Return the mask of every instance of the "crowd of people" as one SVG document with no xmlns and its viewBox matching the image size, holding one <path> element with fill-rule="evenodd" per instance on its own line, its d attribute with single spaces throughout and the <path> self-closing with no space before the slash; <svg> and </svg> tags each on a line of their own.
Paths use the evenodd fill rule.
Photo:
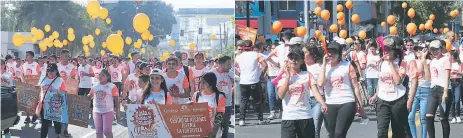
<svg viewBox="0 0 463 138">
<path fill-rule="evenodd" d="M 176 104 L 199 103 L 207 103 L 212 110 L 211 119 L 213 131 L 209 137 L 220 135 L 224 138 L 228 136 L 229 123 L 232 110 L 233 84 L 234 78 L 230 72 L 232 65 L 231 56 L 220 56 L 215 59 L 206 61 L 205 54 L 198 52 L 190 58 L 187 66 L 182 61 L 183 52 L 176 51 L 163 62 L 152 56 L 146 59 L 138 52 L 131 53 L 131 59 L 110 55 L 99 57 L 94 59 L 83 56 L 79 56 L 71 59 L 69 50 L 62 49 L 59 56 L 55 55 L 42 56 L 34 59 L 35 55 L 32 51 L 26 52 L 25 59 L 15 58 L 7 54 L 1 62 L 1 74 L 2 86 L 15 86 L 15 82 L 24 82 L 24 76 L 31 75 L 41 75 L 37 85 L 41 87 L 39 100 L 35 112 L 28 112 L 24 123 L 37 123 L 39 118 L 41 123 L 40 138 L 47 138 L 48 128 L 53 126 L 57 137 L 69 137 L 68 124 L 48 120 L 44 119 L 44 98 L 48 91 L 57 91 L 77 95 L 88 96 L 92 98 L 92 107 L 93 112 L 88 119 L 93 122 L 97 138 L 112 137 L 112 126 L 114 119 L 121 120 L 121 108 L 127 109 L 127 104 Z M 68 91 L 66 83 L 67 79 L 76 79 L 78 83 L 78 92 Z M 5 138 L 10 138 L 9 128 L 4 131 Z"/>
<path fill-rule="evenodd" d="M 268 40 L 264 41 L 236 40 L 235 74 L 239 77 L 239 91 L 241 95 L 239 125 L 244 127 L 250 96 L 254 102 L 253 106 L 258 115 L 258 124 L 266 124 L 273 119 L 281 118 L 281 137 L 288 138 L 319 138 L 323 124 L 328 132 L 328 138 L 345 138 L 356 115 L 361 117 L 362 123 L 368 123 L 366 112 L 376 112 L 377 122 L 377 138 L 387 138 L 390 124 L 392 129 L 392 137 L 396 138 L 411 137 L 418 138 L 415 121 L 415 114 L 419 112 L 421 127 L 421 137 L 436 138 L 434 123 L 437 109 L 440 113 L 440 122 L 442 126 L 443 138 L 450 138 L 450 124 L 461 123 L 460 112 L 461 93 L 463 69 L 461 62 L 463 46 L 457 40 L 457 35 L 451 31 L 436 38 L 432 37 L 422 36 L 418 39 L 404 38 L 394 35 L 365 38 L 354 36 L 350 37 L 353 41 L 336 37 L 329 40 L 320 40 L 316 38 L 310 38 L 305 41 L 300 37 L 295 37 L 293 31 L 287 30 L 280 34 L 280 41 Z M 267 101 L 270 114 L 266 120 L 263 116 L 264 105 Z"/>
</svg>

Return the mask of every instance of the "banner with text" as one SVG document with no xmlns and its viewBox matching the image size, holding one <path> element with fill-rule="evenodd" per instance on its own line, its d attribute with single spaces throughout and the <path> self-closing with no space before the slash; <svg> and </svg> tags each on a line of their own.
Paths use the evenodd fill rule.
<svg viewBox="0 0 463 138">
<path fill-rule="evenodd" d="M 255 43 L 255 41 L 257 33 L 257 29 L 252 28 L 244 26 L 238 25 L 236 25 L 238 33 L 238 34 L 242 40 L 251 40 L 254 45 Z"/>
<path fill-rule="evenodd" d="M 18 101 L 18 110 L 22 111 L 29 112 L 33 113 L 36 107 L 38 100 L 38 99 L 40 92 L 40 88 L 34 84 L 29 84 L 21 82 L 16 82 L 16 90 L 18 93 L 17 97 Z"/>
<path fill-rule="evenodd" d="M 68 94 L 67 97 L 69 116 L 69 124 L 73 124 L 74 125 L 83 127 L 87 128 L 88 126 L 89 114 L 93 113 L 92 112 L 92 108 L 91 110 L 90 103 L 92 102 L 91 98 L 87 96 L 83 96 L 77 95 Z"/>
<path fill-rule="evenodd" d="M 45 103 L 44 108 L 44 119 L 48 120 L 55 121 L 63 123 L 68 123 L 68 119 L 67 98 L 67 94 L 63 92 L 53 91 L 48 91 L 46 94 L 44 102 Z"/>
<path fill-rule="evenodd" d="M 39 81 L 41 81 L 40 79 L 40 75 L 24 75 L 24 80 L 27 84 L 31 84 L 35 86 L 35 85 L 39 85 Z"/>
<path fill-rule="evenodd" d="M 129 135 L 131 138 L 150 137 L 175 138 L 191 138 L 204 137 L 208 135 L 211 131 L 210 119 L 209 114 L 208 107 L 207 103 L 200 103 L 196 104 L 187 104 L 165 105 L 151 105 L 129 104 L 127 114 L 127 123 L 129 131 Z"/>
</svg>

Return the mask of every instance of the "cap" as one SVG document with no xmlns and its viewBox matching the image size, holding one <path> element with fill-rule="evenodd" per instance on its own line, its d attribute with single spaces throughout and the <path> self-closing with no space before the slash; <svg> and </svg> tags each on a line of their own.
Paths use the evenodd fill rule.
<svg viewBox="0 0 463 138">
<path fill-rule="evenodd" d="M 342 50 L 341 44 L 340 44 L 336 42 L 333 42 L 328 44 L 327 49 L 334 49 L 338 51 Z"/>
<path fill-rule="evenodd" d="M 293 37 L 293 39 L 292 37 L 288 43 L 285 43 L 289 45 L 302 44 L 302 39 L 299 37 Z"/>
<path fill-rule="evenodd" d="M 390 46 L 388 47 L 399 49 L 403 47 L 404 42 L 400 37 L 396 36 L 389 36 L 385 38 L 384 38 L 383 42 L 384 46 Z"/>
<path fill-rule="evenodd" d="M 153 69 L 150 74 L 151 75 L 161 75 L 162 71 L 161 73 L 161 70 L 157 69 Z"/>
<path fill-rule="evenodd" d="M 152 67 L 152 65 L 144 62 L 138 65 L 139 70 L 140 69 L 142 69 L 148 67 Z"/>
<path fill-rule="evenodd" d="M 442 46 L 442 44 L 440 40 L 433 40 L 432 42 L 431 40 L 430 47 L 431 48 L 441 48 Z"/>
</svg>

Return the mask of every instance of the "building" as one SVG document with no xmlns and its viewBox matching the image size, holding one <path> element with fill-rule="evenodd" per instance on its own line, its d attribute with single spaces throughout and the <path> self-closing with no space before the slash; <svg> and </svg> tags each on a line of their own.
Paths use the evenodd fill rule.
<svg viewBox="0 0 463 138">
<path fill-rule="evenodd" d="M 23 36 L 30 35 L 32 34 L 29 32 L 9 32 L 1 31 L 1 47 L 0 52 L 1 50 L 1 54 L 2 60 L 8 53 L 16 58 L 18 58 L 25 59 L 25 55 L 26 51 L 32 51 L 37 55 L 41 55 L 42 53 L 39 48 L 38 45 L 34 45 L 33 43 L 29 42 L 25 42 L 22 46 L 18 47 L 14 46 L 12 42 L 12 36 L 17 33 L 21 33 Z"/>
</svg>

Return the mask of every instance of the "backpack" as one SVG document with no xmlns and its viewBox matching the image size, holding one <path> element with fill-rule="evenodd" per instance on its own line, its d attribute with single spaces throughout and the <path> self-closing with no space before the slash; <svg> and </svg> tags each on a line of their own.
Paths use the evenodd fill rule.
<svg viewBox="0 0 463 138">
<path fill-rule="evenodd" d="M 216 105 L 218 105 L 219 96 L 220 94 L 225 95 L 221 92 L 216 92 L 215 95 Z M 200 95 L 201 97 L 201 92 L 198 92 L 196 95 L 196 102 L 198 102 Z"/>
</svg>

